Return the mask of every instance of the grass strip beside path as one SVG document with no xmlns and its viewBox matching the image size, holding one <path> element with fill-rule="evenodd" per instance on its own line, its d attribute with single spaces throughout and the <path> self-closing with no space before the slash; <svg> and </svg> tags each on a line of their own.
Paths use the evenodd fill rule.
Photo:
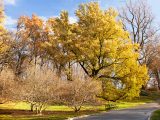
<svg viewBox="0 0 160 120">
<path fill-rule="evenodd" d="M 157 111 L 154 111 L 151 117 L 151 120 L 160 120 L 160 110 L 155 110 Z"/>
</svg>

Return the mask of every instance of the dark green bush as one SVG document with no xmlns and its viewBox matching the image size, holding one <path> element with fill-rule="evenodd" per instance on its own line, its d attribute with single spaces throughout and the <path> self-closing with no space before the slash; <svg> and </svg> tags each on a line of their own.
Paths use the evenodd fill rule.
<svg viewBox="0 0 160 120">
<path fill-rule="evenodd" d="M 147 91 L 143 90 L 141 90 L 140 95 L 141 96 L 148 96 L 149 94 Z"/>
</svg>

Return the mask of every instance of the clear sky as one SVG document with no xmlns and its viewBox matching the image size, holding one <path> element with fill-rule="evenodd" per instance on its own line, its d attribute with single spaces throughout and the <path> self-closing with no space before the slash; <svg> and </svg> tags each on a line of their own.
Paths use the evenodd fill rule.
<svg viewBox="0 0 160 120">
<path fill-rule="evenodd" d="M 18 18 L 23 15 L 27 15 L 31 16 L 33 13 L 45 19 L 53 16 L 58 16 L 61 10 L 66 10 L 69 12 L 70 16 L 70 19 L 73 23 L 75 20 L 74 11 L 77 9 L 79 4 L 88 2 L 93 1 L 99 1 L 100 4 L 103 9 L 107 9 L 108 7 L 112 7 L 119 8 L 124 5 L 124 4 L 126 0 L 4 0 L 5 2 L 5 10 L 7 18 L 6 25 L 9 28 L 13 27 L 13 26 L 16 22 L 17 18 Z M 160 23 L 160 0 L 148 0 L 148 2 L 151 7 L 153 11 L 153 13 L 156 19 L 156 21 Z"/>
</svg>

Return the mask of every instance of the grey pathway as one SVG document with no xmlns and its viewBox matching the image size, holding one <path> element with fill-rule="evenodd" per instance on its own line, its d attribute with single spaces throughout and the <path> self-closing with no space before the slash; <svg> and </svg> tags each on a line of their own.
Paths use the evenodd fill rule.
<svg viewBox="0 0 160 120">
<path fill-rule="evenodd" d="M 104 113 L 101 113 L 96 115 L 92 115 L 88 117 L 76 119 L 74 120 L 148 120 L 149 115 L 150 117 L 151 112 L 159 108 L 159 107 L 158 103 L 146 103 L 148 104 L 141 105 L 141 106 L 130 109 L 118 110 L 108 112 Z"/>
</svg>

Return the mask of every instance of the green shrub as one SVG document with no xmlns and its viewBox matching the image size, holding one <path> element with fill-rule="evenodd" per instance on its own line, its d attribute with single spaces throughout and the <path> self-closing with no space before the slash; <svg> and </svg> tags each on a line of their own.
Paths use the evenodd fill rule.
<svg viewBox="0 0 160 120">
<path fill-rule="evenodd" d="M 147 91 L 143 90 L 141 90 L 140 95 L 141 96 L 149 96 L 149 93 Z"/>
<path fill-rule="evenodd" d="M 107 111 L 108 110 L 117 109 L 119 107 L 114 103 L 109 103 L 105 104 L 105 110 Z"/>
</svg>

